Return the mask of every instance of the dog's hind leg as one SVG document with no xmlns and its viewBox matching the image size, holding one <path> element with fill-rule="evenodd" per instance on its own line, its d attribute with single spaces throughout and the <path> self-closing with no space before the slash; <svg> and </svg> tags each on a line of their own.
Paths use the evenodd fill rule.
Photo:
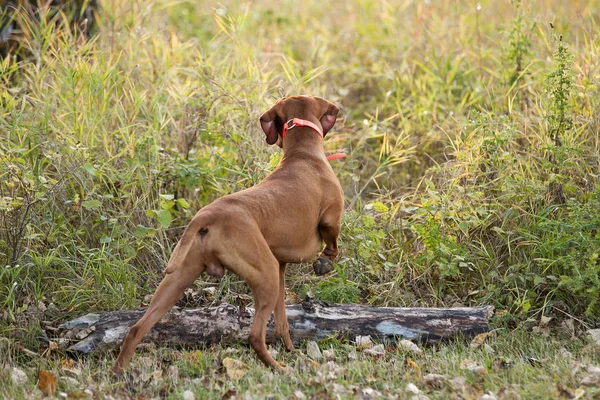
<svg viewBox="0 0 600 400">
<path fill-rule="evenodd" d="M 274 318 L 275 336 L 280 338 L 283 340 L 284 346 L 287 351 L 291 351 L 294 347 L 291 340 L 285 306 L 285 277 L 286 263 L 279 263 L 279 288 L 277 301 L 274 313 Z"/>
<path fill-rule="evenodd" d="M 126 368 L 134 352 L 136 347 L 146 334 L 175 304 L 186 288 L 188 288 L 202 272 L 202 269 L 193 269 L 187 270 L 180 268 L 171 273 L 167 274 L 163 279 L 154 294 L 148 309 L 139 321 L 131 327 L 122 346 L 120 353 L 112 369 L 113 373 L 120 373 Z"/>
</svg>

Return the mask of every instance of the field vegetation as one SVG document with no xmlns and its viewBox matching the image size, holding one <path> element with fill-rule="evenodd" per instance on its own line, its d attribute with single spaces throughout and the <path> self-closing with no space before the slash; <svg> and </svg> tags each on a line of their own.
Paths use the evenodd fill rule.
<svg viewBox="0 0 600 400">
<path fill-rule="evenodd" d="M 290 302 L 310 292 L 323 301 L 393 306 L 495 305 L 495 335 L 486 351 L 459 342 L 427 349 L 420 359 L 394 348 L 379 357 L 347 358 L 353 345 L 332 339 L 321 346 L 335 349 L 344 373 L 329 364 L 314 365 L 303 355 L 278 355 L 294 372 L 285 378 L 260 367 L 248 347 L 174 351 L 154 348 L 136 358 L 138 375 L 125 382 L 112 380 L 106 372 L 115 355 L 109 354 L 76 362 L 83 371 L 70 382 L 59 379 L 59 391 L 74 393 L 94 383 L 93 395 L 181 397 L 185 389 L 202 396 L 298 397 L 297 391 L 319 398 L 363 396 L 426 396 L 405 389 L 412 381 L 432 398 L 477 398 L 487 392 L 508 398 L 572 398 L 599 395 L 594 385 L 578 389 L 589 366 L 598 365 L 598 349 L 582 334 L 597 322 L 600 312 L 600 8 L 595 0 L 561 0 L 459 2 L 446 0 L 265 1 L 103 0 L 90 38 L 68 21 L 67 15 L 45 7 L 35 16 L 19 10 L 11 14 L 18 26 L 19 46 L 0 60 L 0 360 L 28 371 L 28 385 L 14 385 L 8 368 L 0 373 L 0 397 L 42 396 L 34 387 L 38 369 L 51 370 L 59 377 L 67 359 L 62 349 L 47 348 L 52 326 L 85 313 L 144 306 L 160 279 L 170 253 L 194 211 L 219 197 L 256 184 L 278 164 L 281 149 L 267 146 L 257 118 L 282 96 L 297 94 L 319 95 L 338 104 L 343 112 L 324 143 L 329 153 L 344 149 L 350 157 L 332 162 L 346 195 L 339 261 L 333 274 L 316 278 L 310 264 L 289 267 L 287 280 Z M 221 280 L 199 280 L 179 304 L 183 306 L 204 306 L 252 299 L 244 282 L 229 273 Z M 241 381 L 231 381 L 217 365 L 225 357 L 240 358 L 253 369 Z M 171 366 L 179 367 L 178 378 L 163 376 L 145 381 L 142 376 Z M 425 386 L 423 378 L 428 372 L 448 375 L 441 385 Z M 483 366 L 486 373 L 463 367 L 465 358 Z M 465 374 L 468 381 L 450 385 L 450 378 Z"/>
</svg>

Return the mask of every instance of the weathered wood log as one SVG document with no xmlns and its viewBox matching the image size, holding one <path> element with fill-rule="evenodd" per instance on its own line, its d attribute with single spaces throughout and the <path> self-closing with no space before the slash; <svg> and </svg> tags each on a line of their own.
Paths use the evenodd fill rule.
<svg viewBox="0 0 600 400">
<path fill-rule="evenodd" d="M 331 305 L 323 302 L 310 300 L 303 303 L 286 307 L 292 340 L 296 343 L 304 339 L 315 340 L 336 336 L 354 340 L 356 336 L 369 336 L 385 342 L 403 338 L 415 341 L 432 343 L 462 335 L 468 337 L 487 331 L 489 318 L 493 313 L 493 306 L 446 308 L 396 308 L 353 305 Z M 252 307 L 242 310 L 230 304 L 223 304 L 217 307 L 190 309 L 173 309 L 146 335 L 144 342 L 179 347 L 209 345 L 215 343 L 229 344 L 246 341 L 254 313 Z M 120 344 L 129 329 L 143 314 L 145 309 L 116 311 L 99 314 L 89 314 L 60 325 L 61 337 L 69 342 L 68 350 L 80 353 L 90 353 L 98 349 L 109 350 Z M 272 318 L 267 329 L 267 342 L 274 342 Z"/>
</svg>

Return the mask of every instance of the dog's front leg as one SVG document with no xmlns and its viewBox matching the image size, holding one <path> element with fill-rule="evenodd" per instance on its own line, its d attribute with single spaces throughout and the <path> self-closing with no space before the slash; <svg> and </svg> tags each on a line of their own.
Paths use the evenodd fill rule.
<svg viewBox="0 0 600 400">
<path fill-rule="evenodd" d="M 325 248 L 313 265 L 314 270 L 317 275 L 322 275 L 331 272 L 333 269 L 333 263 L 338 254 L 338 246 L 337 239 L 339 235 L 341 227 L 341 222 L 339 217 L 335 220 L 326 221 L 326 220 L 319 224 L 319 232 L 325 244 Z"/>
</svg>

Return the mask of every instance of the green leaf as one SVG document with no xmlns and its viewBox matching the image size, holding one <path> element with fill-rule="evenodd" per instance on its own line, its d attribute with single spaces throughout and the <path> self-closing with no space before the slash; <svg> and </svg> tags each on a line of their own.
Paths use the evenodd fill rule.
<svg viewBox="0 0 600 400">
<path fill-rule="evenodd" d="M 385 213 L 389 211 L 389 209 L 386 205 L 381 202 L 373 202 L 375 203 L 371 203 L 371 205 L 375 211 L 379 212 L 380 213 Z"/>
<path fill-rule="evenodd" d="M 156 215 L 159 222 L 162 226 L 165 229 L 169 227 L 171 223 L 171 213 L 167 210 L 160 210 Z"/>
<path fill-rule="evenodd" d="M 82 206 L 87 209 L 91 210 L 99 208 L 102 204 L 99 200 L 87 200 L 82 202 Z"/>
<path fill-rule="evenodd" d="M 276 152 L 278 153 L 273 153 L 271 154 L 269 163 L 273 169 L 277 167 L 278 166 L 280 162 L 282 157 L 282 153 L 280 152 Z"/>
<path fill-rule="evenodd" d="M 152 236 L 150 235 L 156 231 L 152 228 L 141 225 L 137 225 L 137 226 L 134 232 L 134 236 L 139 239 L 140 239 L 147 236 Z"/>
<path fill-rule="evenodd" d="M 107 244 L 111 242 L 112 242 L 112 238 L 108 236 L 104 235 L 105 236 L 101 236 L 100 241 L 101 244 Z"/>
<path fill-rule="evenodd" d="M 183 208 L 186 209 L 190 208 L 190 204 L 183 198 L 178 198 L 177 201 L 178 205 Z"/>
<path fill-rule="evenodd" d="M 174 195 L 170 194 L 159 194 L 160 197 L 165 200 L 169 201 L 174 199 Z"/>
<path fill-rule="evenodd" d="M 94 166 L 90 163 L 85 163 L 83 167 L 84 167 L 85 171 L 92 175 L 94 175 L 96 174 L 96 170 Z"/>
</svg>

